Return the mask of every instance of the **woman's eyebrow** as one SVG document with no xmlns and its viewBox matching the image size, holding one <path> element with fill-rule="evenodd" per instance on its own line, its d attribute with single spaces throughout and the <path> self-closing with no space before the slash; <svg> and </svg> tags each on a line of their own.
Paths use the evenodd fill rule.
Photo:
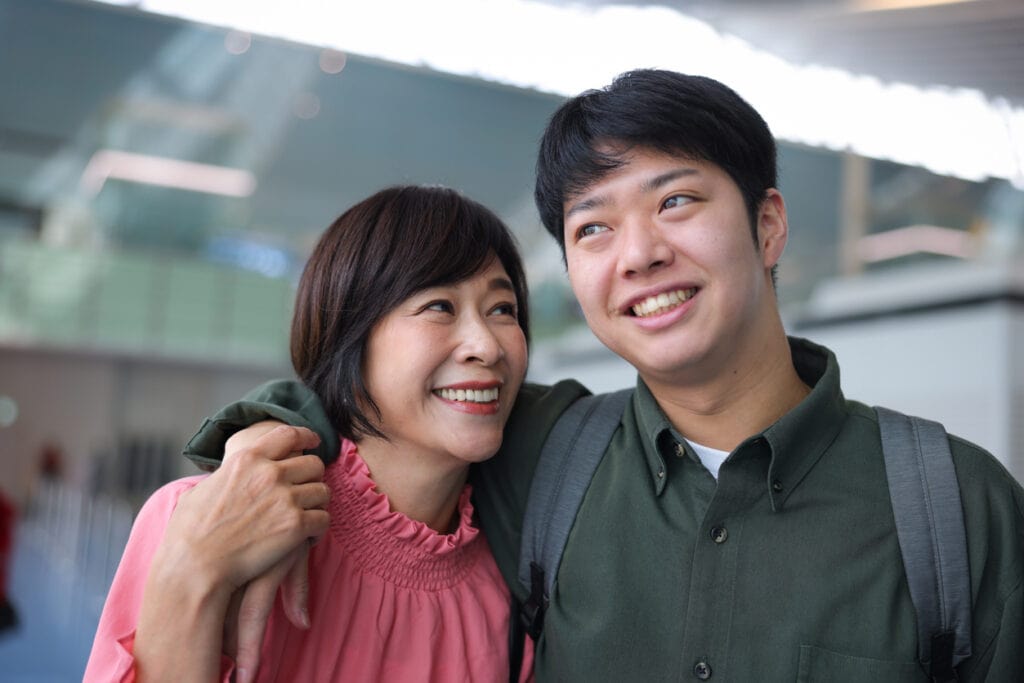
<svg viewBox="0 0 1024 683">
<path fill-rule="evenodd" d="M 509 291 L 514 293 L 515 289 L 512 282 L 509 279 L 501 277 L 497 277 L 490 280 L 488 284 L 488 289 L 494 291 Z"/>
</svg>

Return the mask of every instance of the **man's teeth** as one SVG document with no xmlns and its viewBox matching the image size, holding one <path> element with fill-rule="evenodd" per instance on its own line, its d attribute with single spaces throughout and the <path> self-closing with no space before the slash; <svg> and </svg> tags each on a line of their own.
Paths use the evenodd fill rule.
<svg viewBox="0 0 1024 683">
<path fill-rule="evenodd" d="M 693 296 L 696 292 L 696 288 L 689 288 L 691 289 L 678 290 L 649 297 L 641 302 L 635 305 L 631 309 L 635 316 L 640 317 L 645 317 L 660 314 L 678 306 Z"/>
<path fill-rule="evenodd" d="M 489 403 L 497 400 L 499 391 L 497 387 L 488 389 L 478 390 L 451 389 L 445 388 L 437 390 L 434 392 L 443 399 L 462 402 Z"/>
</svg>

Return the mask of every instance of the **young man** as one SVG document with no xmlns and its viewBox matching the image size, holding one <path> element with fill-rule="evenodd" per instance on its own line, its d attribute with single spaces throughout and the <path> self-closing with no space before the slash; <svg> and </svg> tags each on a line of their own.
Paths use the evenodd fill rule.
<svg viewBox="0 0 1024 683">
<path fill-rule="evenodd" d="M 545 226 L 563 247 L 570 282 L 594 334 L 638 369 L 637 389 L 589 485 L 567 543 L 534 658 L 539 681 L 915 681 L 927 679 L 918 661 L 916 621 L 895 530 L 876 413 L 842 396 L 836 359 L 828 350 L 801 339 L 787 339 L 778 311 L 772 276 L 788 237 L 785 205 L 777 188 L 775 143 L 763 119 L 733 91 L 712 79 L 645 69 L 621 75 L 605 90 L 584 92 L 556 111 L 541 142 L 535 197 Z M 956 437 L 949 439 L 963 502 L 970 567 L 973 655 L 958 667 L 960 681 L 1024 681 L 1024 588 L 1024 490 L 986 452 Z M 517 579 L 519 545 L 528 491 L 541 446 L 556 419 L 586 390 L 570 380 L 551 387 L 527 386 L 522 390 L 499 456 L 478 468 L 474 481 L 480 519 L 509 586 L 525 598 Z M 227 434 L 267 416 L 312 427 L 332 444 L 330 426 L 314 399 L 293 383 L 272 384 L 213 418 L 189 445 L 192 458 L 217 460 Z"/>
</svg>

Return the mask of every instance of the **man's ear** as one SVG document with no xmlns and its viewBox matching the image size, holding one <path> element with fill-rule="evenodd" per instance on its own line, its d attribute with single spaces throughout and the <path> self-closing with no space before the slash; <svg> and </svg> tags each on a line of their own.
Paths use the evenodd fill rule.
<svg viewBox="0 0 1024 683">
<path fill-rule="evenodd" d="M 758 244 L 764 268 L 769 269 L 776 265 L 781 258 L 788 238 L 788 222 L 784 200 L 780 192 L 774 188 L 769 188 L 759 207 L 757 232 Z"/>
</svg>

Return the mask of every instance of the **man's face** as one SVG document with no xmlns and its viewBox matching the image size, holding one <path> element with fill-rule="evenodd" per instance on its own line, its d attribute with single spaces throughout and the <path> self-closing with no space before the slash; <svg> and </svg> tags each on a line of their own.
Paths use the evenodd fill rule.
<svg viewBox="0 0 1024 683">
<path fill-rule="evenodd" d="M 564 203 L 566 257 L 570 282 L 592 331 L 607 346 L 635 366 L 647 382 L 704 382 L 736 365 L 738 354 L 751 355 L 758 336 L 777 312 L 769 270 L 781 255 L 786 236 L 785 209 L 780 195 L 772 189 L 758 213 L 758 245 L 752 237 L 747 211 L 738 187 L 724 171 L 713 164 L 637 148 L 624 155 L 625 164 Z"/>
</svg>

